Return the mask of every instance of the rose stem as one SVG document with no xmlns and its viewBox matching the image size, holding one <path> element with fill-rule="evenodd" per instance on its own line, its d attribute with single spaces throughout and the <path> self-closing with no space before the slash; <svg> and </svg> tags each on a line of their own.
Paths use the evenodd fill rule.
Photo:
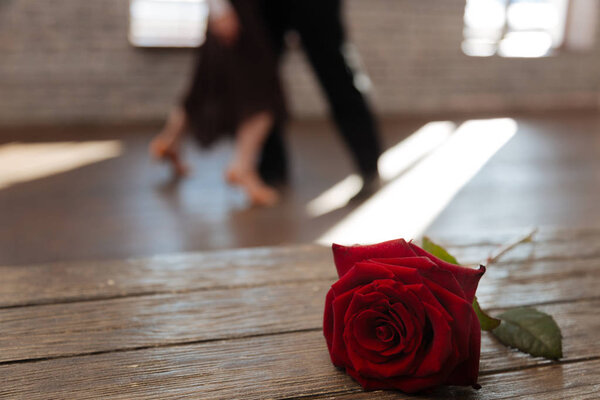
<svg viewBox="0 0 600 400">
<path fill-rule="evenodd" d="M 534 236 L 538 232 L 538 228 L 534 228 L 526 235 L 517 239 L 517 240 L 510 242 L 499 247 L 496 251 L 491 253 L 487 260 L 487 266 L 488 266 L 496 262 L 504 255 L 519 245 L 523 243 L 527 243 L 532 241 Z"/>
</svg>

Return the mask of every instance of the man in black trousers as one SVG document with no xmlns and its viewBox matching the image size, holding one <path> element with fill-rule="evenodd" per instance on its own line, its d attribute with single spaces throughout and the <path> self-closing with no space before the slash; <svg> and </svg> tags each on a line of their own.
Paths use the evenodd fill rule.
<svg viewBox="0 0 600 400">
<path fill-rule="evenodd" d="M 381 152 L 376 123 L 362 93 L 355 85 L 355 74 L 344 51 L 346 35 L 342 20 L 341 0 L 264 0 L 264 9 L 265 21 L 277 53 L 281 57 L 284 50 L 284 36 L 287 31 L 292 30 L 297 32 L 302 42 L 302 46 L 328 100 L 333 117 L 344 140 L 352 154 L 354 161 L 363 180 L 363 193 L 373 191 L 379 183 L 377 161 Z M 259 168 L 261 174 L 265 180 L 275 183 L 286 183 L 288 168 L 281 124 L 276 124 L 264 146 Z"/>
</svg>

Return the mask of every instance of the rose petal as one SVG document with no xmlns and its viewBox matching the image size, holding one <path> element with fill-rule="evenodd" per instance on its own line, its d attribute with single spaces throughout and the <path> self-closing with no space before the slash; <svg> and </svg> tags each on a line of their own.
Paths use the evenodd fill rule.
<svg viewBox="0 0 600 400">
<path fill-rule="evenodd" d="M 426 266 L 424 268 L 437 267 L 433 262 L 425 257 L 404 257 L 406 258 L 370 259 L 368 262 L 385 268 L 394 274 L 394 279 L 405 284 L 421 283 L 422 281 L 419 268 L 414 267 L 418 265 Z"/>
<path fill-rule="evenodd" d="M 386 357 L 382 356 L 378 351 L 374 351 L 363 346 L 355 335 L 355 331 L 357 330 L 355 319 L 352 319 L 346 326 L 343 336 L 343 339 L 346 345 L 347 353 L 349 364 L 358 369 L 364 368 L 367 365 L 377 365 L 386 361 Z"/>
<path fill-rule="evenodd" d="M 418 285 L 406 285 L 405 288 L 413 292 L 419 299 L 423 304 L 423 305 L 427 304 L 431 305 L 439 311 L 448 322 L 453 320 L 452 316 L 448 313 L 439 301 L 431 292 L 429 288 L 424 284 L 420 284 Z"/>
<path fill-rule="evenodd" d="M 385 348 L 374 350 L 373 346 L 363 343 L 365 336 L 359 329 L 369 329 L 368 325 L 363 324 L 359 326 L 361 317 L 368 315 L 374 316 L 379 315 L 382 320 L 386 319 L 395 329 L 399 338 L 401 329 L 394 314 L 390 313 L 392 306 L 382 292 L 372 292 L 366 295 L 360 294 L 366 287 L 353 293 L 353 298 L 345 315 L 345 326 L 343 338 L 348 359 L 353 368 L 363 373 L 378 377 L 384 377 L 413 372 L 417 368 L 414 364 L 415 354 L 402 352 L 402 344 L 396 345 L 398 339 L 391 343 L 387 343 Z M 390 285 L 395 285 L 397 290 L 393 293 L 395 297 L 402 298 L 402 292 L 412 298 L 416 296 L 411 292 L 407 293 L 401 283 L 388 280 L 374 282 L 367 287 L 379 290 L 383 288 L 390 289 Z M 378 308 L 384 297 L 387 305 L 384 309 Z M 375 314 L 369 313 L 376 309 L 386 311 Z M 396 351 L 390 353 L 389 346 L 395 347 Z M 422 335 L 420 330 L 415 334 L 419 339 Z M 421 309 L 424 314 L 424 307 L 419 303 Z M 421 317 L 425 321 L 425 314 Z M 411 314 L 410 318 L 415 319 Z"/>
<path fill-rule="evenodd" d="M 375 328 L 375 333 L 376 337 L 380 342 L 385 343 L 390 343 L 396 339 L 398 330 L 396 326 L 392 322 L 388 321 L 381 320 L 379 325 Z"/>
<path fill-rule="evenodd" d="M 359 262 L 342 277 L 331 286 L 337 296 L 357 287 L 365 285 L 379 279 L 392 279 L 395 275 L 383 266 L 368 262 Z"/>
<path fill-rule="evenodd" d="M 381 312 L 381 311 L 385 312 L 389 306 L 389 303 L 385 295 L 373 289 L 376 283 L 372 283 L 366 287 L 353 293 L 352 299 L 347 307 L 344 318 L 345 323 L 348 323 L 350 319 L 354 317 L 361 312 L 365 310 L 373 309 Z M 366 289 L 370 289 L 366 294 Z"/>
<path fill-rule="evenodd" d="M 472 304 L 433 282 L 429 281 L 426 285 L 452 317 L 455 321 L 451 324 L 452 330 L 452 334 L 454 346 L 458 351 L 460 355 L 459 363 L 469 357 L 470 334 L 472 318 L 471 317 L 473 311 Z"/>
<path fill-rule="evenodd" d="M 347 343 L 348 359 L 351 361 L 346 366 L 354 369 L 360 372 L 363 376 L 370 377 L 377 379 L 384 379 L 401 375 L 410 375 L 415 371 L 416 367 L 415 358 L 417 353 L 401 354 L 391 357 L 386 357 L 374 352 L 366 353 L 364 349 L 360 347 L 356 340 L 347 328 L 344 337 Z"/>
<path fill-rule="evenodd" d="M 379 353 L 392 345 L 391 341 L 398 338 L 398 333 L 395 328 L 396 327 L 391 328 L 390 339 L 386 341 L 382 341 L 377 334 L 377 327 L 383 322 L 389 329 L 391 324 L 389 322 L 385 323 L 385 321 L 389 320 L 389 316 L 382 314 L 383 313 L 367 310 L 356 316 L 352 322 L 353 335 L 357 343 L 363 348 L 367 350 Z"/>
<path fill-rule="evenodd" d="M 412 243 L 407 243 L 416 254 L 429 258 L 441 268 L 452 273 L 464 291 L 466 300 L 470 303 L 472 303 L 475 295 L 479 280 L 485 272 L 485 266 L 480 266 L 478 270 L 448 263 L 430 254 L 418 246 L 417 246 Z"/>
<path fill-rule="evenodd" d="M 412 257 L 416 255 L 407 242 L 402 239 L 398 239 L 371 245 L 362 245 L 346 246 L 335 244 L 332 245 L 334 260 L 339 278 L 343 276 L 353 267 L 355 263 L 372 258 L 384 258 L 407 257 Z"/>
<path fill-rule="evenodd" d="M 430 322 L 432 331 L 432 337 L 429 347 L 424 355 L 421 363 L 415 374 L 416 377 L 425 377 L 434 374 L 442 373 L 444 364 L 446 363 L 453 350 L 452 343 L 452 331 L 448 322 L 440 310 L 429 304 L 425 303 L 424 306 Z"/>
<path fill-rule="evenodd" d="M 335 331 L 332 350 L 336 353 L 343 351 L 343 357 L 338 358 L 348 360 L 351 364 L 360 363 L 362 359 L 369 360 L 376 362 L 385 362 L 385 357 L 369 349 L 364 349 L 362 345 L 355 336 L 354 326 L 357 316 L 366 311 L 374 311 L 378 309 L 386 312 L 390 305 L 384 295 L 376 291 L 366 294 L 359 293 L 359 291 L 345 293 L 344 296 L 352 295 L 349 303 L 346 307 L 343 319 L 343 323 L 334 324 Z M 361 290 L 372 288 L 376 284 L 371 284 Z M 385 306 L 381 307 L 384 302 Z"/>
<path fill-rule="evenodd" d="M 421 276 L 429 280 L 436 283 L 441 286 L 445 289 L 464 299 L 467 298 L 461 286 L 458 282 L 454 274 L 437 266 L 434 267 L 427 270 L 420 270 L 419 272 Z"/>
<path fill-rule="evenodd" d="M 323 322 L 323 331 L 327 344 L 329 350 L 332 346 L 333 334 L 333 327 L 334 323 L 333 310 L 332 303 L 335 296 L 333 290 L 330 289 L 326 295 L 325 304 L 325 308 Z"/>
<path fill-rule="evenodd" d="M 404 328 L 404 333 L 402 337 L 402 350 L 406 353 L 413 351 L 420 342 L 422 338 L 422 332 L 423 326 L 415 314 L 419 311 L 413 310 L 408 310 L 405 303 L 399 303 L 393 304 L 392 309 L 399 320 L 400 318 Z M 425 316 L 418 316 L 423 318 Z"/>
<path fill-rule="evenodd" d="M 433 261 L 426 257 L 422 256 L 415 256 L 411 257 L 407 257 L 385 258 L 373 258 L 369 260 L 383 264 L 419 269 L 428 269 L 437 266 Z"/>
<path fill-rule="evenodd" d="M 474 311 L 472 311 L 471 324 L 471 329 L 469 341 L 469 351 L 468 358 L 460 364 L 456 366 L 452 374 L 450 375 L 445 383 L 449 385 L 463 385 L 461 386 L 473 385 L 477 383 L 479 368 L 481 341 L 481 330 L 479 322 Z"/>
<path fill-rule="evenodd" d="M 355 342 L 348 336 L 344 336 L 347 343 L 348 358 L 351 360 L 351 367 L 360 372 L 364 376 L 376 379 L 384 379 L 393 378 L 397 376 L 410 375 L 414 374 L 420 363 L 420 359 L 423 355 L 417 351 L 423 337 L 423 333 L 422 329 L 425 324 L 426 317 L 423 303 L 415 295 L 412 291 L 406 291 L 404 286 L 398 283 L 401 290 L 405 294 L 396 293 L 396 297 L 400 298 L 400 302 L 392 305 L 392 310 L 397 310 L 396 307 L 402 307 L 407 305 L 406 311 L 410 311 L 410 317 L 415 322 L 411 324 L 414 328 L 412 337 L 408 338 L 413 343 L 411 351 L 407 351 L 406 347 L 402 343 L 379 354 L 387 357 L 378 362 L 376 358 L 370 355 L 369 359 L 365 359 L 364 355 L 356 346 Z M 430 294 L 432 301 L 436 299 Z M 446 374 L 441 378 L 446 380 Z M 423 287 L 424 292 L 428 289 Z M 411 308 L 413 304 L 417 307 Z"/>
<path fill-rule="evenodd" d="M 342 366 L 348 362 L 346 347 L 343 338 L 343 334 L 345 327 L 344 317 L 354 294 L 353 292 L 348 292 L 334 298 L 332 302 L 333 326 L 333 331 L 331 337 L 331 341 L 330 354 L 333 364 L 337 366 Z"/>
</svg>

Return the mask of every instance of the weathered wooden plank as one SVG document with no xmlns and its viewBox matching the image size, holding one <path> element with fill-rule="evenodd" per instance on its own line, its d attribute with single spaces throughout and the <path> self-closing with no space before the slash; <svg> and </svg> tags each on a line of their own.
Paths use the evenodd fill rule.
<svg viewBox="0 0 600 400">
<path fill-rule="evenodd" d="M 592 259 L 592 260 L 531 261 L 520 263 L 490 266 L 481 281 L 477 294 L 481 304 L 487 308 L 493 308 L 574 300 L 585 298 L 596 297 L 600 294 L 598 288 L 600 284 L 600 259 Z"/>
<path fill-rule="evenodd" d="M 477 391 L 464 387 L 454 387 L 438 388 L 417 398 L 422 399 L 443 399 L 447 398 L 488 400 L 503 399 L 520 399 L 563 400 L 567 399 L 588 400 L 598 400 L 600 391 L 600 380 L 597 372 L 600 367 L 600 361 L 594 361 L 570 364 L 560 364 L 484 376 L 480 378 L 481 389 Z M 384 400 L 410 400 L 416 397 L 390 391 L 384 391 L 366 392 L 357 390 L 353 393 L 319 395 L 308 397 L 308 399 L 353 400 L 379 399 Z"/>
<path fill-rule="evenodd" d="M 0 365 L 0 374 L 3 378 L 3 384 L 0 388 L 0 397 L 15 399 L 90 399 L 94 398 L 113 399 L 164 399 L 179 398 L 226 399 L 240 398 L 249 399 L 284 398 L 356 391 L 360 390 L 357 384 L 331 365 L 321 332 L 304 332 L 221 341 L 191 345 L 55 359 L 35 362 Z M 483 363 L 481 381 L 484 386 L 477 396 L 496 396 L 500 392 L 514 396 L 539 393 L 549 392 L 580 386 L 598 385 L 597 372 L 600 362 L 596 360 L 514 372 L 489 374 L 490 365 Z M 591 381 L 579 379 L 578 374 L 594 374 L 595 378 Z M 500 386 L 492 386 L 499 381 L 504 383 Z M 497 364 L 492 364 L 492 369 L 497 369 Z M 529 356 L 517 355 L 523 359 Z M 484 342 L 484 351 L 488 344 Z"/>
<path fill-rule="evenodd" d="M 48 357 L 179 343 L 308 329 L 317 329 L 320 325 L 325 294 L 333 280 L 328 279 L 261 287 L 224 289 L 160 295 L 139 296 L 95 301 L 1 309 L 0 320 L 3 333 L 0 338 L 0 361 Z M 478 292 L 480 303 L 488 309 L 553 302 L 563 302 L 597 297 L 600 284 L 600 260 L 581 261 L 566 263 L 560 261 L 513 265 L 491 266 L 482 280 Z"/>
<path fill-rule="evenodd" d="M 55 398 L 88 399 L 96 398 L 111 399 L 173 399 L 177 398 L 214 399 L 238 398 L 257 399 L 295 396 L 324 393 L 331 387 L 342 389 L 354 386 L 352 381 L 336 371 L 329 361 L 324 341 L 320 332 L 276 335 L 193 345 L 96 355 L 0 366 L 0 374 L 3 378 L 3 383 L 0 387 L 0 397 L 5 396 L 12 399 L 40 399 Z"/>
<path fill-rule="evenodd" d="M 459 235 L 448 236 L 443 234 L 431 237 L 443 244 L 464 247 L 468 247 L 486 245 L 497 246 L 513 240 L 518 237 L 525 235 L 531 232 L 534 227 L 505 228 L 499 229 L 492 227 L 486 230 L 477 230 L 463 233 Z M 582 240 L 591 241 L 596 240 L 600 240 L 600 226 L 578 227 L 563 227 L 541 226 L 535 235 L 535 240 L 539 242 L 576 242 Z"/>
<path fill-rule="evenodd" d="M 31 266 L 0 266 L 0 307 L 30 304 L 40 304 L 98 298 L 108 298 L 126 295 L 135 295 L 159 292 L 164 293 L 211 288 L 250 286 L 285 282 L 335 278 L 330 249 L 320 246 L 309 245 L 277 248 L 257 248 L 198 253 L 187 253 L 142 259 L 102 262 L 57 263 Z"/>
<path fill-rule="evenodd" d="M 3 333 L 0 337 L 0 361 L 12 361 L 165 345 L 303 330 L 321 329 L 324 297 L 330 285 L 329 280 L 261 287 L 228 289 L 164 295 L 133 297 L 98 301 L 14 308 L 0 310 L 0 323 Z M 560 323 L 566 325 L 568 336 L 582 335 L 581 330 L 595 323 L 586 319 L 600 305 L 600 299 L 576 303 L 560 304 L 549 308 Z M 538 299 L 527 291 L 536 275 L 526 284 L 513 284 L 497 278 L 494 287 L 484 284 L 480 288 L 482 305 L 493 299 L 496 307 L 514 304 L 516 300 L 533 300 Z M 594 279 L 578 276 L 574 280 L 562 279 L 559 284 L 549 287 L 545 294 L 556 300 L 563 296 L 582 296 L 594 294 L 600 281 L 597 273 Z M 570 357 L 579 357 L 587 354 L 575 351 Z M 573 293 L 562 291 L 566 288 L 573 288 Z M 521 293 L 514 296 L 505 293 Z M 500 286 L 502 295 L 497 295 Z"/>
<path fill-rule="evenodd" d="M 238 287 L 336 278 L 330 250 L 324 247 L 309 245 L 283 248 L 262 248 L 161 256 L 145 259 L 105 262 L 64 263 L 30 266 L 0 266 L 0 307 L 107 298 L 155 293 L 181 292 L 222 287 Z M 519 246 L 504 257 L 502 264 L 514 264 L 523 269 L 540 259 L 570 260 L 574 258 L 584 258 L 595 264 L 600 257 L 600 236 L 582 235 L 579 242 L 539 242 Z M 476 263 L 485 259 L 496 246 L 472 246 L 451 248 L 462 263 Z"/>
<path fill-rule="evenodd" d="M 600 236 L 587 236 L 578 241 L 542 241 L 536 240 L 532 242 L 520 244 L 502 256 L 499 261 L 499 264 L 546 260 L 571 260 L 600 258 Z M 455 246 L 449 246 L 448 250 L 452 254 L 463 264 L 485 264 L 488 257 L 501 247 L 497 245 L 482 245 L 469 247 Z"/>
<path fill-rule="evenodd" d="M 2 331 L 0 338 L 0 362 L 5 361 L 68 355 L 200 341 L 320 328 L 325 295 L 331 283 L 321 281 L 262 287 L 206 291 L 178 294 L 133 297 L 99 301 L 4 309 L 0 311 L 0 324 Z"/>
</svg>

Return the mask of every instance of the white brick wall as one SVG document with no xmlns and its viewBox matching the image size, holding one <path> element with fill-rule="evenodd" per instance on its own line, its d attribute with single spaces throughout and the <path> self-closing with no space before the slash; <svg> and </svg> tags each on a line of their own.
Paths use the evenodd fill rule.
<svg viewBox="0 0 600 400">
<path fill-rule="evenodd" d="M 101 121 L 110 122 L 162 119 L 185 85 L 193 60 L 189 50 L 134 49 L 127 42 L 128 0 L 1 0 L 0 5 L 0 124 L 57 123 Z M 600 90 L 600 39 L 591 52 L 582 54 L 563 52 L 555 56 L 540 59 L 472 58 L 461 53 L 463 0 L 347 0 L 348 27 L 374 85 L 372 96 L 376 110 L 381 113 L 431 113 L 461 111 L 539 110 L 565 108 L 597 108 Z M 284 66 L 284 79 L 292 109 L 297 116 L 322 115 L 327 108 L 302 53 L 290 52 Z"/>
</svg>

